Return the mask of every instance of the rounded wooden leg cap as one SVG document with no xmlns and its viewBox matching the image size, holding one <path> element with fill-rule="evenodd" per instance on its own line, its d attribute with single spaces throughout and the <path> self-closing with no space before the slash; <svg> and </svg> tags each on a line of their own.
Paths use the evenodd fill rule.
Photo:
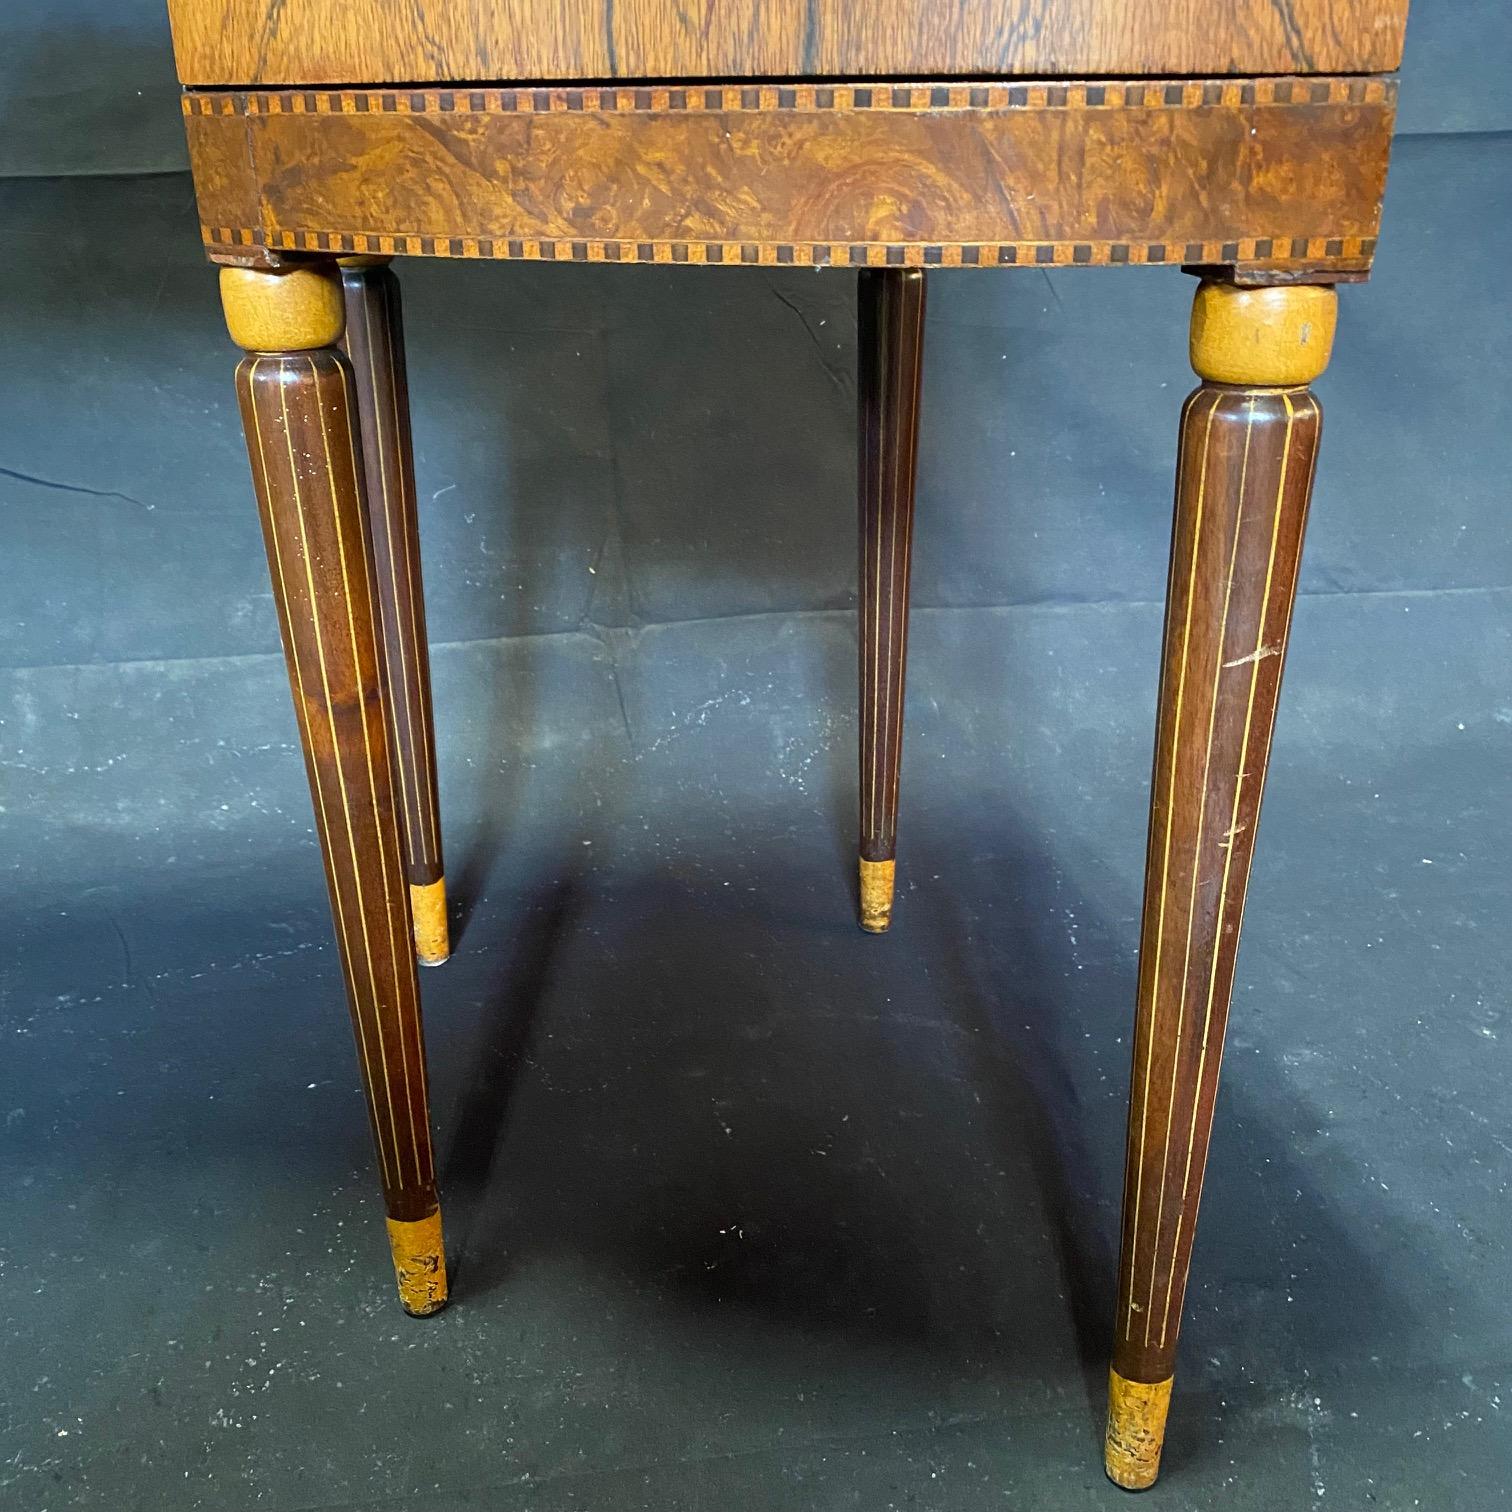
<svg viewBox="0 0 1512 1512">
<path fill-rule="evenodd" d="M 413 1221 L 386 1219 L 400 1299 L 406 1312 L 417 1317 L 433 1314 L 446 1305 L 448 1293 L 440 1211 L 426 1218 Z"/>
<path fill-rule="evenodd" d="M 862 858 L 859 862 L 860 896 L 860 924 L 863 930 L 874 933 L 884 933 L 889 928 L 894 894 L 895 860 L 872 861 Z"/>
<path fill-rule="evenodd" d="M 445 882 L 443 878 L 428 885 L 410 885 L 410 892 L 415 941 L 418 960 L 425 965 L 441 965 L 450 955 Z"/>
<path fill-rule="evenodd" d="M 1114 1483 L 1127 1490 L 1143 1490 L 1153 1485 L 1158 1476 L 1173 1377 L 1157 1383 L 1141 1383 L 1128 1380 L 1111 1369 L 1105 1448 L 1105 1472 Z"/>
</svg>

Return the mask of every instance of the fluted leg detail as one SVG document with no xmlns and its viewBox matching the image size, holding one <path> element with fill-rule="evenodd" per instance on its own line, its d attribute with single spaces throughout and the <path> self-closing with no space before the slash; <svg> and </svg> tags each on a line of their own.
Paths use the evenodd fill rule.
<svg viewBox="0 0 1512 1512">
<path fill-rule="evenodd" d="M 340 334 L 342 301 L 334 271 L 307 267 L 285 274 L 224 270 L 223 295 L 232 336 L 250 349 L 237 370 L 236 381 L 299 728 L 304 751 L 370 1122 L 378 1158 L 402 1301 L 412 1313 L 434 1312 L 446 1297 L 418 991 L 382 680 L 382 663 L 368 518 L 364 505 L 351 369 L 334 344 Z"/>
<path fill-rule="evenodd" d="M 430 676 L 399 285 L 385 258 L 342 259 L 346 328 L 342 343 L 354 373 L 384 659 L 385 704 L 388 711 L 416 949 L 422 964 L 441 965 L 450 951 L 442 851 Z"/>
<path fill-rule="evenodd" d="M 925 278 L 922 270 L 879 269 L 861 272 L 859 296 L 860 404 L 859 500 L 860 504 L 860 924 L 868 932 L 881 933 L 889 927 L 893 902 L 909 605 L 909 591 L 925 311 Z"/>
<path fill-rule="evenodd" d="M 1282 673 L 1321 427 L 1320 408 L 1306 385 L 1323 370 L 1333 335 L 1334 294 L 1319 288 L 1241 290 L 1213 283 L 1200 289 L 1193 324 L 1193 362 L 1204 379 L 1183 410 L 1148 850 L 1125 1184 L 1123 1238 L 1107 1439 L 1107 1473 L 1127 1489 L 1143 1489 L 1156 1479 L 1212 1121 L 1246 889 Z"/>
</svg>

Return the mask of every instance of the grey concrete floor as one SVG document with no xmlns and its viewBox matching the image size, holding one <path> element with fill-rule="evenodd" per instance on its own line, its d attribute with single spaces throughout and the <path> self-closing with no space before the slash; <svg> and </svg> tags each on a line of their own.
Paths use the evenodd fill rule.
<svg viewBox="0 0 1512 1512">
<path fill-rule="evenodd" d="M 266 1508 L 1051 1509 L 1117 1505 L 1099 1459 L 1170 474 L 1189 284 L 1173 273 L 941 276 L 932 290 L 897 925 L 877 940 L 852 925 L 854 288 L 848 276 L 420 266 L 405 268 L 456 957 L 423 979 L 456 1302 L 426 1323 L 397 1312 L 316 852 L 209 276 L 198 266 L 185 179 L 0 185 L 15 254 L 0 316 L 13 383 L 0 416 L 6 617 L 0 653 L 1 1032 L 0 1509 Z M 1507 959 L 1512 750 L 1512 443 L 1502 251 L 1512 219 L 1512 143 L 1493 137 L 1402 144 L 1378 279 L 1347 294 L 1339 355 L 1322 391 L 1329 429 L 1250 906 L 1164 1475 L 1149 1507 L 1476 1509 L 1504 1504 L 1512 1474 Z"/>
</svg>

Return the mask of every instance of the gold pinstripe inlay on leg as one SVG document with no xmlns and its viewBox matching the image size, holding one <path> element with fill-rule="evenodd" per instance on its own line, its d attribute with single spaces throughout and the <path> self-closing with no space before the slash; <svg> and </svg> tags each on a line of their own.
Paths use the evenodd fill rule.
<svg viewBox="0 0 1512 1512">
<path fill-rule="evenodd" d="M 1170 656 L 1175 645 L 1175 627 L 1179 608 L 1178 597 L 1168 586 L 1162 618 L 1161 657 L 1156 704 L 1157 710 L 1165 710 L 1172 677 Z M 1142 1185 L 1142 1175 L 1135 1146 L 1136 1132 L 1134 1117 L 1136 1102 L 1144 1095 L 1138 1075 L 1139 1065 L 1136 1050 L 1131 1071 L 1130 1111 L 1125 1144 L 1126 1181 L 1132 1171 L 1136 1192 L 1133 1212 L 1137 1222 Z M 1179 423 L 1175 497 L 1182 497 L 1188 470 L 1188 423 L 1204 390 L 1189 394 L 1182 407 Z M 1152 763 L 1151 802 L 1146 844 L 1147 856 L 1153 855 L 1158 829 L 1160 773 L 1160 728 L 1157 724 L 1157 751 Z M 1145 1002 L 1145 986 L 1148 975 L 1142 937 L 1135 1003 Z M 1122 1312 L 1126 1338 L 1132 1309 Z M 1137 1255 L 1138 1239 L 1136 1228 L 1130 1254 Z M 1124 1306 L 1123 1279 L 1120 1283 L 1119 1308 Z M 1142 1136 L 1144 1123 L 1142 1119 L 1139 1131 Z M 1175 561 L 1174 542 L 1171 555 Z"/>
<path fill-rule="evenodd" d="M 919 413 L 925 303 L 922 287 L 915 296 L 915 320 L 913 350 L 917 360 L 910 365 L 913 391 L 908 430 L 907 472 L 901 475 L 900 495 L 905 501 L 902 583 L 898 588 L 898 635 L 889 652 L 897 693 L 892 754 L 890 803 L 896 817 L 901 770 L 901 741 L 904 707 L 907 631 L 911 582 L 911 552 L 914 505 L 913 494 L 917 463 L 917 432 Z"/>
<path fill-rule="evenodd" d="M 871 822 L 870 835 L 875 839 L 877 822 L 878 737 L 879 733 L 882 629 L 882 552 L 880 534 L 882 503 L 886 489 L 886 473 L 884 460 L 879 456 L 877 469 L 872 481 L 876 492 L 873 508 L 879 529 L 874 545 L 874 558 L 871 751 L 872 759 L 869 781 Z M 879 337 L 885 352 L 891 351 L 890 310 L 884 304 L 884 318 L 879 324 Z M 885 417 L 878 417 L 879 428 L 885 423 Z"/>
<path fill-rule="evenodd" d="M 351 966 L 352 951 L 339 877 L 332 868 L 331 887 L 333 911 L 342 947 L 340 954 L 357 1032 L 364 1075 L 364 1087 L 386 1182 L 395 1182 L 398 1159 L 392 1116 L 387 1140 L 377 1098 L 361 998 Z M 293 613 L 283 561 L 278 514 L 274 507 L 255 378 L 263 359 L 255 358 L 243 365 L 249 410 L 252 417 L 259 475 L 282 610 L 287 620 Z M 319 763 L 315 760 L 308 733 L 307 714 L 310 702 L 305 686 L 297 642 L 291 631 L 288 637 L 289 656 L 298 695 L 297 719 L 306 737 L 306 748 L 312 752 L 309 764 L 322 834 L 329 846 L 332 835 Z M 282 399 L 283 369 L 279 361 L 279 392 L 287 442 L 287 412 Z M 381 1064 L 381 1027 L 374 1002 L 374 1034 L 379 1039 Z M 291 491 L 298 493 L 297 479 L 291 478 Z M 308 606 L 313 617 L 315 601 L 311 597 Z"/>
<path fill-rule="evenodd" d="M 1242 534 L 1249 459 L 1253 432 L 1254 408 L 1249 404 L 1233 537 L 1225 580 L 1224 597 L 1214 655 L 1215 662 L 1202 773 L 1196 837 L 1192 853 L 1192 869 L 1175 1044 L 1173 1053 L 1165 1132 L 1160 1170 L 1161 1176 L 1151 1264 L 1150 1285 L 1145 1319 L 1144 1342 L 1148 1346 L 1153 1319 L 1153 1304 L 1166 1193 L 1175 1098 L 1186 1019 L 1187 994 L 1196 921 L 1196 902 L 1208 805 L 1207 794 L 1216 724 L 1219 688 L 1238 550 Z"/>
<path fill-rule="evenodd" d="M 379 837 L 378 849 L 402 1069 L 416 1183 L 422 1184 L 432 1177 L 428 1158 L 422 1170 L 422 1147 L 428 1156 L 428 1118 L 426 1139 L 422 1140 L 416 1122 L 410 1059 L 418 1009 L 413 980 L 401 984 L 401 973 L 413 973 L 410 938 L 406 932 L 401 956 L 395 932 L 395 911 L 400 894 L 395 890 L 398 879 L 390 879 L 388 849 Z M 317 405 L 343 589 L 354 676 L 360 689 L 361 659 L 353 607 L 349 567 L 337 502 L 338 495 L 329 432 L 324 406 Z M 381 815 L 367 708 L 361 707 L 358 714 L 362 733 L 369 798 L 375 825 Z M 353 498 L 361 500 L 356 481 L 360 475 L 350 417 L 356 405 L 347 364 L 340 362 L 337 369 L 346 401 L 350 464 L 353 469 Z M 355 510 L 363 553 L 362 567 L 371 608 L 375 596 L 368 569 L 369 545 L 363 509 Z M 377 638 L 376 615 L 369 614 L 370 643 L 375 677 L 383 664 Z M 315 359 L 309 358 L 313 383 L 316 377 Z"/>
<path fill-rule="evenodd" d="M 310 613 L 324 693 L 324 710 L 330 731 L 332 750 L 346 831 L 366 966 L 375 1019 L 386 1106 L 398 1164 L 398 1132 L 381 1010 L 382 996 L 378 983 L 367 920 L 361 870 L 336 725 L 327 664 L 317 608 L 321 598 L 316 589 L 308 544 L 302 494 L 289 426 L 286 392 L 280 383 L 280 407 L 299 533 L 300 556 L 304 564 Z M 307 358 L 313 379 L 316 373 L 314 358 Z"/>
<path fill-rule="evenodd" d="M 368 500 L 370 515 L 375 501 L 382 521 L 390 571 L 374 585 L 385 602 L 392 600 L 397 625 L 398 596 L 394 570 L 395 554 L 389 496 L 389 482 L 381 412 L 370 300 L 365 283 L 360 294 L 367 351 L 368 383 L 372 395 L 375 434 L 373 450 L 378 460 L 378 501 Z M 385 637 L 385 654 L 379 663 L 388 693 L 388 708 L 397 728 L 401 719 L 410 742 L 399 741 L 391 752 L 391 764 L 398 781 L 407 837 L 415 833 L 418 820 L 418 805 L 412 803 L 410 789 L 411 777 L 405 757 L 407 744 L 412 745 L 409 698 L 400 698 L 390 649 L 397 654 L 401 662 L 396 674 L 408 684 L 401 637 L 395 636 L 391 647 Z"/>
<path fill-rule="evenodd" d="M 1160 1005 L 1159 988 L 1164 936 L 1166 902 L 1169 892 L 1170 858 L 1173 833 L 1177 763 L 1176 758 L 1188 666 L 1198 558 L 1201 546 L 1213 422 L 1223 395 L 1214 393 L 1206 416 L 1194 517 L 1191 555 L 1183 585 L 1186 598 L 1175 706 L 1166 753 L 1168 780 L 1160 894 L 1150 987 L 1150 1022 L 1147 1036 L 1144 1072 L 1138 1095 L 1141 1109 L 1138 1158 L 1135 1167 L 1135 1195 L 1129 1264 L 1129 1304 L 1125 1318 L 1125 1335 L 1131 1340 L 1138 1255 L 1140 1244 L 1143 1176 L 1146 1153 L 1149 1094 Z M 1192 410 L 1204 392 L 1199 391 L 1190 402 Z M 1186 447 L 1182 446 L 1183 468 Z"/>
<path fill-rule="evenodd" d="M 412 736 L 417 728 L 415 780 L 416 803 L 429 832 L 429 845 L 423 852 L 427 861 L 439 865 L 441 856 L 439 817 L 433 795 L 433 783 L 424 776 L 435 771 L 435 753 L 432 747 L 432 732 L 425 703 L 420 626 L 423 601 L 420 566 L 415 557 L 411 526 L 418 528 L 418 513 L 412 474 L 401 465 L 398 482 L 404 507 L 405 528 L 403 532 L 407 610 L 410 624 L 409 644 L 413 653 L 414 701 L 410 709 Z M 391 368 L 401 360 L 393 348 L 398 321 L 390 304 L 398 298 L 396 290 L 386 282 L 382 285 Z M 397 382 L 390 385 L 389 398 L 392 411 L 396 455 L 404 456 L 399 442 L 403 429 Z"/>
<path fill-rule="evenodd" d="M 1303 388 L 1295 392 L 1306 398 L 1313 432 L 1307 484 L 1304 490 L 1296 533 L 1299 547 L 1295 557 L 1291 579 L 1285 600 L 1278 663 L 1278 684 L 1285 662 L 1302 559 L 1301 545 L 1310 508 L 1321 442 L 1321 408 L 1315 396 Z M 1201 1204 L 1205 1180 L 1205 1164 L 1197 1172 L 1197 1186 L 1193 1201 L 1193 1226 Z M 1225 1038 L 1220 1038 L 1213 1073 L 1214 1082 L 1220 1079 L 1225 1049 Z M 1176 1299 L 1174 1313 L 1178 1320 L 1183 1310 L 1187 1276 L 1182 1277 L 1182 1289 Z M 1241 902 L 1235 930 L 1241 937 L 1248 893 Z M 1269 764 L 1268 741 L 1258 781 L 1262 791 Z"/>
<path fill-rule="evenodd" d="M 1197 1075 L 1194 1084 L 1191 1126 L 1188 1137 L 1181 1194 L 1177 1209 L 1159 1343 L 1164 1348 L 1168 1333 L 1176 1265 L 1187 1207 L 1194 1151 L 1197 1138 L 1223 936 L 1240 809 L 1244 793 L 1247 761 L 1262 657 L 1267 654 L 1266 635 L 1270 614 L 1270 600 L 1282 518 L 1295 415 L 1291 396 L 1282 395 L 1287 417 L 1279 481 L 1273 511 L 1272 529 L 1255 646 L 1250 654 L 1250 681 L 1229 825 L 1223 844 L 1225 856 L 1220 886 Z M 1220 671 L 1224 648 L 1219 644 Z"/>
<path fill-rule="evenodd" d="M 405 717 L 408 740 L 409 777 L 413 798 L 414 858 L 436 865 L 440 859 L 439 819 L 432 800 L 432 785 L 426 774 L 434 768 L 431 734 L 424 706 L 420 630 L 420 574 L 414 558 L 411 528 L 417 510 L 411 480 L 404 466 L 404 449 L 400 443 L 404 429 L 397 382 L 388 384 L 386 399 L 395 455 L 400 461 L 398 476 L 390 481 L 385 473 L 384 517 L 391 563 L 403 562 L 403 593 L 396 570 L 388 584 L 396 629 L 407 618 L 408 636 L 399 635 L 402 657 L 406 646 L 409 653 L 402 667 L 405 695 Z M 400 359 L 395 347 L 394 291 L 385 279 L 376 285 L 384 314 L 382 332 L 391 372 Z M 363 301 L 371 365 L 376 348 L 370 299 Z M 375 416 L 380 409 L 376 373 L 373 374 Z M 390 487 L 395 490 L 397 510 L 389 509 Z"/>
<path fill-rule="evenodd" d="M 884 844 L 890 839 L 898 799 L 909 591 L 911 586 L 912 482 L 917 453 L 918 365 L 905 374 L 897 353 L 903 348 L 904 299 L 883 299 L 877 338 L 890 387 L 878 421 L 879 437 L 887 434 L 888 454 L 882 455 L 868 434 L 862 462 L 861 486 L 865 507 L 865 575 L 871 585 L 862 617 L 862 638 L 870 646 L 865 683 L 870 709 L 869 757 L 862 794 L 862 834 L 869 843 Z M 924 315 L 923 290 L 908 292 L 914 308 L 914 352 L 921 352 Z M 900 422 L 907 383 L 912 383 L 912 406 L 906 428 Z"/>
</svg>

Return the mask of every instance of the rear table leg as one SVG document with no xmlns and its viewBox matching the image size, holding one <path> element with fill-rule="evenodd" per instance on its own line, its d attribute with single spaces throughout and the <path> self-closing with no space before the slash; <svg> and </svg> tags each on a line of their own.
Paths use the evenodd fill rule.
<svg viewBox="0 0 1512 1512">
<path fill-rule="evenodd" d="M 347 325 L 342 344 L 354 372 L 384 655 L 385 701 L 389 717 L 417 955 L 424 965 L 439 965 L 448 958 L 450 948 L 441 840 L 431 690 L 399 286 L 386 257 L 340 258 Z"/>
<path fill-rule="evenodd" d="M 898 795 L 909 606 L 909 590 L 925 308 L 925 275 L 918 269 L 863 270 L 859 290 L 860 404 L 859 498 L 860 512 L 860 924 L 868 932 L 881 933 L 889 927 L 894 893 Z"/>
</svg>

